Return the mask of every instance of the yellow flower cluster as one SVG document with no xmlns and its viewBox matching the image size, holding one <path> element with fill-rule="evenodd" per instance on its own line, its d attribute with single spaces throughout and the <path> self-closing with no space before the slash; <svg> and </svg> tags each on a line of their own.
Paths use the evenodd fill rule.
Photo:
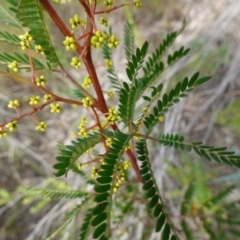
<svg viewBox="0 0 240 240">
<path fill-rule="evenodd" d="M 113 141 L 113 138 L 107 138 L 106 143 L 106 145 L 110 147 Z"/>
<path fill-rule="evenodd" d="M 0 129 L 0 138 L 6 137 L 8 134 L 7 130 L 6 132 L 1 126 Z"/>
<path fill-rule="evenodd" d="M 13 61 L 12 63 L 7 66 L 11 69 L 13 69 L 14 72 L 18 72 L 19 70 L 18 66 L 18 62 L 17 61 Z"/>
<path fill-rule="evenodd" d="M 91 175 L 93 179 L 98 177 L 99 176 L 98 171 L 99 171 L 97 167 L 95 166 L 93 166 L 92 171 L 92 175 Z"/>
<path fill-rule="evenodd" d="M 36 78 L 36 85 L 39 86 L 46 86 L 47 81 L 44 76 L 44 75 L 39 76 L 41 77 Z"/>
<path fill-rule="evenodd" d="M 105 0 L 104 2 L 104 6 L 107 7 L 112 7 L 113 5 L 113 0 Z"/>
<path fill-rule="evenodd" d="M 157 119 L 161 122 L 164 122 L 164 116 L 161 116 Z"/>
<path fill-rule="evenodd" d="M 68 3 L 69 2 L 70 4 L 71 0 L 53 0 L 53 2 L 61 4 L 62 3 Z"/>
<path fill-rule="evenodd" d="M 32 96 L 30 99 L 29 104 L 33 106 L 40 104 L 40 96 Z"/>
<path fill-rule="evenodd" d="M 92 81 L 90 77 L 88 75 L 87 78 L 86 76 L 82 85 L 84 88 L 89 88 L 92 83 Z"/>
<path fill-rule="evenodd" d="M 100 0 L 95 0 L 96 3 L 100 3 L 102 1 Z M 89 4 L 92 4 L 93 2 L 93 0 L 89 0 Z"/>
<path fill-rule="evenodd" d="M 62 105 L 61 107 L 60 103 L 54 103 L 50 105 L 51 108 L 50 112 L 53 113 L 60 113 L 62 110 Z"/>
<path fill-rule="evenodd" d="M 107 34 L 103 33 L 102 32 L 98 30 L 92 37 L 91 40 L 91 45 L 97 48 L 101 48 L 104 41 L 106 41 L 108 43 L 108 47 L 111 48 L 115 48 L 119 45 L 119 41 L 116 36 L 115 34 L 114 36 L 114 34 L 109 37 Z"/>
<path fill-rule="evenodd" d="M 69 19 L 69 23 L 70 23 L 73 30 L 78 26 L 84 27 L 86 23 L 83 19 L 80 18 L 78 14 L 75 14 L 74 17 Z"/>
<path fill-rule="evenodd" d="M 77 163 L 77 166 L 79 170 L 82 170 L 82 167 L 87 167 L 88 165 L 88 163 L 83 163 L 85 164 L 79 163 Z"/>
<path fill-rule="evenodd" d="M 91 45 L 97 48 L 101 48 L 104 41 L 106 41 L 108 39 L 108 35 L 107 34 L 103 34 L 102 32 L 98 30 L 92 37 L 91 40 Z"/>
<path fill-rule="evenodd" d="M 119 45 L 119 41 L 116 36 L 116 35 L 113 34 L 109 39 L 108 42 L 108 47 L 111 48 L 115 48 Z"/>
<path fill-rule="evenodd" d="M 11 100 L 10 102 L 9 100 L 8 107 L 9 108 L 15 108 L 19 106 L 20 106 L 20 104 L 18 100 Z"/>
<path fill-rule="evenodd" d="M 109 59 L 107 59 L 106 58 L 105 63 L 106 68 L 111 68 L 112 66 L 113 65 L 111 60 Z"/>
<path fill-rule="evenodd" d="M 141 7 L 142 5 L 143 4 L 139 1 L 141 0 L 134 0 L 134 4 L 137 9 Z"/>
<path fill-rule="evenodd" d="M 129 161 L 125 160 L 123 164 L 124 171 L 125 170 L 126 170 L 130 168 L 131 167 L 131 163 Z"/>
<path fill-rule="evenodd" d="M 114 91 L 112 90 L 110 90 L 107 94 L 109 98 L 112 98 L 114 95 Z"/>
<path fill-rule="evenodd" d="M 117 192 L 119 188 L 122 184 L 125 179 L 125 173 L 127 169 L 131 166 L 131 163 L 128 161 L 126 160 L 122 163 L 118 164 L 117 171 L 117 177 L 115 183 L 115 185 L 113 189 L 114 192 Z"/>
<path fill-rule="evenodd" d="M 71 133 L 71 138 L 76 138 L 77 136 L 78 135 L 74 132 Z"/>
<path fill-rule="evenodd" d="M 87 108 L 93 105 L 93 99 L 92 101 L 91 97 L 87 96 L 87 97 L 82 99 L 83 106 L 86 108 Z"/>
<path fill-rule="evenodd" d="M 84 116 L 81 120 L 81 121 L 78 127 L 79 130 L 78 135 L 82 137 L 83 138 L 88 138 L 88 134 L 86 130 L 86 127 L 87 121 L 85 117 Z"/>
<path fill-rule="evenodd" d="M 13 132 L 14 130 L 18 129 L 17 123 L 16 119 L 15 121 L 9 122 L 7 125 L 6 123 L 6 127 L 10 130 L 9 131 Z"/>
<path fill-rule="evenodd" d="M 40 122 L 36 127 L 35 129 L 38 131 L 40 131 L 44 132 L 46 130 L 47 126 L 48 125 L 44 122 Z"/>
<path fill-rule="evenodd" d="M 139 136 L 134 135 L 134 139 L 137 140 L 141 139 L 140 138 Z M 139 134 L 138 130 L 136 133 Z"/>
<path fill-rule="evenodd" d="M 74 56 L 76 57 L 72 57 L 72 59 L 70 65 L 75 68 L 78 69 L 82 66 L 82 62 L 77 58 L 79 57 Z"/>
<path fill-rule="evenodd" d="M 105 164 L 105 162 L 104 158 L 102 158 L 99 160 L 101 164 Z"/>
<path fill-rule="evenodd" d="M 45 94 L 44 97 L 44 102 L 48 102 L 47 101 L 53 98 L 52 97 L 50 94 Z"/>
<path fill-rule="evenodd" d="M 40 55 L 45 55 L 44 51 L 41 45 L 35 45 L 35 48 L 36 52 L 42 54 Z"/>
<path fill-rule="evenodd" d="M 100 17 L 100 24 L 107 27 L 108 25 L 108 20 L 106 18 L 102 17 Z"/>
<path fill-rule="evenodd" d="M 130 145 L 126 145 L 125 147 L 125 151 L 129 150 L 130 149 L 131 149 Z"/>
<path fill-rule="evenodd" d="M 113 107 L 114 108 L 110 108 L 108 109 L 109 115 L 107 116 L 107 120 L 112 126 L 118 118 L 119 121 L 120 119 L 118 116 L 117 110 Z"/>
<path fill-rule="evenodd" d="M 66 50 L 72 50 L 70 49 L 75 50 L 77 49 L 77 47 L 75 41 L 73 37 L 66 36 L 65 41 L 64 39 L 63 43 L 66 47 Z"/>
<path fill-rule="evenodd" d="M 19 37 L 21 41 L 22 50 L 25 50 L 30 47 L 30 42 L 34 39 L 28 34 L 30 33 L 26 33 L 23 35 L 19 35 Z"/>
</svg>

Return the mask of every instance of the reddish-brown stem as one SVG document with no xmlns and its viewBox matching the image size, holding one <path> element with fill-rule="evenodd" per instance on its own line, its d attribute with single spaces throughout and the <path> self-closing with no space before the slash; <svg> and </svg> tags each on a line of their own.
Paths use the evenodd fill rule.
<svg viewBox="0 0 240 240">
<path fill-rule="evenodd" d="M 40 86 L 38 86 L 35 84 L 29 81 L 25 80 L 21 81 L 32 86 L 46 93 L 51 95 L 55 101 L 57 101 L 73 104 L 79 105 L 83 105 L 82 102 L 74 100 L 61 97 L 53 93 L 49 90 Z M 5 75 L 11 77 L 12 77 L 12 78 L 17 80 L 18 81 L 16 77 L 13 76 L 15 75 L 7 74 Z M 98 105 L 94 106 L 97 107 L 98 107 Z M 97 102 L 96 103 L 97 105 Z"/>
<path fill-rule="evenodd" d="M 94 11 L 96 6 L 95 2 L 93 5 L 94 5 L 93 7 L 93 11 L 91 11 L 92 9 L 88 8 L 90 7 L 85 3 L 85 0 L 79 0 L 80 3 L 84 8 L 91 22 L 91 26 L 92 25 L 94 30 L 98 29 L 96 27 L 96 25 L 94 19 Z"/>
<path fill-rule="evenodd" d="M 95 14 L 100 14 L 109 13 L 113 11 L 118 9 L 119 8 L 127 6 L 131 6 L 135 4 L 122 4 L 120 5 L 112 7 L 114 8 L 102 10 L 100 11 L 96 11 Z"/>
<path fill-rule="evenodd" d="M 87 70 L 91 79 L 95 90 L 98 97 L 99 104 L 100 106 L 100 110 L 104 113 L 108 113 L 108 110 L 105 99 L 104 98 L 102 90 L 96 73 L 95 68 L 93 64 L 91 53 L 91 49 L 89 46 L 89 48 L 87 51 L 86 58 L 85 56 L 84 62 Z"/>
<path fill-rule="evenodd" d="M 27 50 L 29 61 L 30 66 L 31 70 L 31 75 L 32 83 L 35 83 L 34 74 L 34 67 L 32 58 L 31 54 L 31 50 L 28 48 Z"/>
<path fill-rule="evenodd" d="M 136 159 L 131 150 L 127 150 L 126 153 L 130 159 L 131 161 L 132 166 L 137 176 L 137 180 L 142 182 L 141 177 L 141 175 L 139 171 L 139 167 L 138 167 Z"/>
<path fill-rule="evenodd" d="M 101 89 L 92 61 L 91 57 L 90 44 L 90 36 L 88 39 L 88 48 L 90 48 L 86 51 L 87 53 L 86 60 L 83 59 L 84 62 L 91 78 L 97 95 L 101 111 L 103 111 L 105 105 L 105 111 L 103 112 L 106 112 L 107 108 Z M 63 34 L 65 36 L 70 36 L 72 35 L 68 28 L 66 26 L 53 8 L 51 4 L 50 5 L 49 0 L 40 0 L 41 3 L 52 19 L 56 25 Z M 83 48 L 79 45 L 81 44 L 76 43 L 77 48 L 77 52 L 81 55 Z M 87 5 L 85 3 L 86 8 L 85 9 L 90 15 L 91 17 L 91 13 Z M 90 29 L 86 29 L 92 31 L 92 26 L 90 23 Z M 91 60 L 91 63 L 87 62 Z"/>
<path fill-rule="evenodd" d="M 75 39 L 78 41 L 82 39 L 91 34 L 91 32 L 89 31 L 81 35 L 77 38 Z"/>
<path fill-rule="evenodd" d="M 105 142 L 103 130 L 100 122 L 99 119 L 98 115 L 94 107 L 92 107 L 92 109 L 94 113 L 96 120 L 98 126 L 100 131 L 103 138 L 104 148 L 105 146 L 106 152 L 107 150 L 106 142 Z"/>
<path fill-rule="evenodd" d="M 53 100 L 55 99 L 52 99 L 48 101 L 49 102 L 43 103 L 43 104 L 39 106 L 34 108 L 32 111 L 22 114 L 19 116 L 11 120 L 12 123 L 12 121 L 16 121 L 20 120 L 25 117 L 33 115 L 35 112 L 39 111 L 45 107 L 46 106 L 55 101 Z M 5 122 L 7 123 L 0 124 L 0 127 L 6 126 L 5 125 L 9 122 Z"/>
<path fill-rule="evenodd" d="M 96 106 L 94 107 L 99 108 L 98 106 L 98 102 L 96 98 L 95 98 L 87 91 L 79 84 L 61 67 L 60 72 L 63 76 L 67 77 L 84 95 L 91 97 L 91 99 L 92 99 L 94 103 L 93 106 Z"/>
<path fill-rule="evenodd" d="M 39 121 L 31 114 L 28 116 L 33 119 L 33 121 L 39 124 Z"/>
<path fill-rule="evenodd" d="M 79 45 L 81 44 L 76 43 L 77 49 L 76 51 L 81 55 L 84 63 L 91 79 L 96 93 L 97 95 L 99 105 L 99 109 L 104 113 L 108 113 L 108 109 L 103 94 L 98 78 L 96 72 L 92 59 L 91 52 L 91 43 L 90 45 L 91 37 L 91 33 L 86 39 L 84 48 Z M 40 1 L 45 9 L 56 25 L 60 30 L 63 34 L 65 36 L 70 36 L 72 35 L 61 19 L 53 8 L 49 2 L 49 0 L 40 0 Z M 85 30 L 92 32 L 95 25 L 94 21 L 94 17 L 90 9 L 84 0 L 79 0 L 79 1 L 85 9 L 86 12 L 88 16 L 87 23 L 87 29 Z M 136 162 L 136 159 L 133 154 L 129 149 L 127 153 L 132 163 L 132 165 L 137 175 L 139 181 L 141 181 L 141 175 L 140 175 L 138 166 Z M 117 6 L 113 8 L 109 11 L 109 10 L 97 12 L 93 13 L 96 14 L 103 13 L 107 13 L 112 11 L 120 7 L 126 6 L 128 4 L 122 4 L 124 5 Z M 118 129 L 116 125 L 111 126 L 115 132 Z M 86 53 L 82 54 L 83 49 L 86 49 Z"/>
<path fill-rule="evenodd" d="M 88 164 L 93 162 L 97 162 L 102 158 L 95 158 L 97 159 L 93 159 L 89 161 L 82 163 L 81 164 L 81 165 Z"/>
<path fill-rule="evenodd" d="M 19 107 L 15 107 L 15 110 L 18 116 L 22 115 L 21 114 L 18 108 Z"/>
<path fill-rule="evenodd" d="M 39 0 L 52 19 L 64 36 L 72 36 L 72 34 L 61 19 L 56 12 L 50 3 L 49 0 Z M 78 43 L 77 45 L 77 49 L 80 53 L 81 55 L 82 48 Z"/>
</svg>

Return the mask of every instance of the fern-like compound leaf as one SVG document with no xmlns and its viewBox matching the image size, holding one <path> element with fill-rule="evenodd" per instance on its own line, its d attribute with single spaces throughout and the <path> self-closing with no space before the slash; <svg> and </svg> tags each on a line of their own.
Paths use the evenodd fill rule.
<svg viewBox="0 0 240 240">
<path fill-rule="evenodd" d="M 46 188 L 42 189 L 34 188 L 28 188 L 25 190 L 27 196 L 32 196 L 36 198 L 40 198 L 63 199 L 61 198 L 73 199 L 82 198 L 86 196 L 86 193 L 80 192 L 82 191 L 72 190 L 59 190 Z"/>
<path fill-rule="evenodd" d="M 34 41 L 36 45 L 40 45 L 43 49 L 47 59 L 52 66 L 53 67 L 57 67 L 55 66 L 61 65 L 51 41 L 47 30 L 43 20 L 43 14 L 38 0 L 21 0 L 19 4 L 18 9 L 17 17 L 24 27 L 26 27 L 30 29 L 29 33 L 33 38 Z"/>
<path fill-rule="evenodd" d="M 5 31 L 1 31 L 0 34 L 0 42 L 2 42 L 6 43 L 10 45 L 15 45 L 20 46 L 20 41 L 19 37 L 14 34 L 10 34 L 10 33 Z"/>
<path fill-rule="evenodd" d="M 153 113 L 152 113 L 144 118 L 143 122 L 146 128 L 150 131 L 151 131 L 154 126 L 159 122 L 159 117 L 164 113 L 168 112 L 171 106 L 180 101 L 180 98 L 182 98 L 186 96 L 188 92 L 192 91 L 196 86 L 205 82 L 211 78 L 209 77 L 205 77 L 198 79 L 199 74 L 197 71 L 190 79 L 186 78 L 181 82 L 180 82 L 176 85 L 174 89 L 171 90 L 169 94 L 164 94 L 161 100 L 158 100 L 157 104 L 154 109 Z M 175 146 L 176 148 L 177 146 L 177 142 Z"/>
<path fill-rule="evenodd" d="M 121 132 L 116 132 L 116 133 L 111 146 L 104 160 L 104 164 L 101 164 L 100 169 L 98 173 L 100 175 L 96 180 L 96 184 L 94 188 L 96 192 L 95 201 L 97 204 L 95 208 L 93 209 L 92 213 L 94 216 L 92 220 L 91 225 L 95 227 L 93 234 L 93 239 L 104 239 L 110 236 L 110 224 L 111 210 L 113 190 L 115 186 L 117 170 L 118 169 L 117 164 L 121 158 L 126 146 L 130 140 L 132 136 L 129 136 Z"/>
<path fill-rule="evenodd" d="M 125 54 L 127 61 L 130 61 L 134 50 L 134 25 L 127 21 L 124 27 L 124 46 Z"/>
<path fill-rule="evenodd" d="M 231 151 L 225 151 L 225 148 L 216 148 L 212 146 L 208 146 L 204 145 L 200 142 L 192 143 L 188 143 L 184 142 L 184 138 L 182 136 L 170 134 L 163 134 L 159 140 L 160 143 L 166 146 L 172 146 L 170 147 L 180 148 L 181 150 L 185 150 L 189 151 L 193 150 L 200 156 L 204 158 L 209 161 L 213 160 L 219 163 L 224 163 L 231 166 L 235 166 L 239 168 L 240 168 L 240 156 L 236 155 L 235 152 Z"/>
<path fill-rule="evenodd" d="M 189 212 L 191 202 L 194 195 L 195 190 L 195 186 L 196 187 L 194 183 L 190 183 L 192 184 L 189 184 L 188 188 L 184 196 L 184 197 L 181 207 L 181 215 L 187 215 Z"/>
<path fill-rule="evenodd" d="M 206 208 L 210 208 L 215 207 L 223 202 L 233 191 L 236 187 L 237 186 L 234 185 L 230 186 L 226 189 L 225 190 L 220 192 L 218 195 L 214 196 L 205 203 L 204 205 Z"/>
<path fill-rule="evenodd" d="M 59 162 L 52 167 L 56 169 L 58 170 L 55 174 L 55 176 L 59 177 L 65 174 L 67 174 L 67 172 L 80 156 L 85 153 L 88 149 L 94 146 L 101 141 L 102 141 L 102 137 L 100 133 L 92 133 L 94 134 L 89 134 L 89 138 L 78 138 L 74 141 L 72 141 L 72 145 L 67 145 L 64 149 L 60 149 L 60 155 L 55 159 Z"/>
<path fill-rule="evenodd" d="M 171 229 L 174 227 L 170 225 L 170 221 L 168 217 L 167 218 L 167 213 L 164 211 L 162 198 L 158 189 L 154 175 L 152 170 L 147 148 L 146 140 L 143 140 L 143 139 L 136 143 L 136 150 L 139 155 L 137 159 L 141 162 L 140 171 L 143 181 L 144 179 L 143 189 L 146 193 L 146 197 L 148 198 L 148 209 L 152 209 L 153 215 L 156 219 L 156 222 L 155 231 L 158 232 L 163 228 L 162 235 L 162 239 L 166 239 L 166 240 L 170 239 L 170 235 Z"/>
<path fill-rule="evenodd" d="M 23 28 L 15 16 L 14 12 L 15 8 L 10 8 L 4 4 L 0 4 L 0 22 L 5 24 L 11 26 L 18 28 Z"/>
<path fill-rule="evenodd" d="M 182 228 L 184 235 L 185 233 L 186 240 L 194 240 L 193 234 L 190 228 L 188 223 L 184 220 L 182 220 L 181 223 Z"/>
<path fill-rule="evenodd" d="M 114 65 L 113 65 L 107 68 L 108 78 L 110 81 L 114 89 L 115 89 L 118 93 L 121 87 Z M 109 60 L 113 62 L 112 56 L 112 52 L 110 48 L 109 48 L 107 43 L 104 42 L 102 48 L 102 53 L 105 60 Z"/>
<path fill-rule="evenodd" d="M 86 240 L 91 226 L 92 213 L 92 209 L 89 209 L 87 212 L 83 221 L 83 223 L 81 227 L 79 236 L 79 240 Z"/>
<path fill-rule="evenodd" d="M 75 96 L 81 100 L 82 100 L 82 98 L 86 97 L 82 92 L 77 89 L 74 89 L 73 91 Z"/>
<path fill-rule="evenodd" d="M 179 50 L 175 51 L 172 55 L 170 54 L 168 55 L 167 62 L 168 65 L 172 65 L 174 62 L 183 57 L 187 55 L 190 50 L 191 49 L 184 49 L 184 47 L 181 47 Z"/>
<path fill-rule="evenodd" d="M 16 52 L 10 54 L 6 52 L 2 52 L 0 55 L 0 64 L 8 64 L 14 61 L 16 61 L 21 64 L 25 64 L 28 66 L 24 67 L 26 70 L 30 70 L 30 67 L 28 67 L 29 63 L 29 58 L 27 54 L 25 53 L 20 54 Z M 32 60 L 36 70 L 39 69 L 43 69 L 47 67 L 39 61 L 35 58 L 32 59 Z M 22 69 L 24 68 L 22 67 L 21 67 Z"/>
<path fill-rule="evenodd" d="M 143 44 L 143 45 L 141 49 L 137 48 L 135 54 L 132 54 L 132 56 L 129 60 L 127 64 L 126 72 L 128 77 L 130 81 L 135 81 L 136 78 L 139 70 L 142 66 L 145 57 L 147 52 L 148 46 L 149 45 L 147 41 Z"/>
<path fill-rule="evenodd" d="M 136 84 L 135 83 L 131 86 L 130 86 L 125 82 L 124 81 L 124 86 L 120 91 L 119 102 L 119 107 L 118 112 L 119 110 L 119 115 L 122 121 L 127 125 L 131 124 L 133 120 L 134 116 L 135 108 L 135 104 L 137 100 L 138 96 L 138 88 Z"/>
<path fill-rule="evenodd" d="M 144 90 L 156 79 L 156 75 L 160 74 L 161 74 L 161 71 L 158 71 L 158 74 L 157 73 L 157 68 L 158 70 L 160 66 L 161 68 L 163 64 L 161 61 L 162 57 L 166 52 L 168 48 L 172 45 L 177 37 L 184 29 L 186 25 L 186 24 L 185 20 L 182 25 L 182 28 L 178 31 L 173 32 L 168 34 L 167 35 L 164 39 L 162 43 L 159 45 L 148 59 L 146 62 L 144 67 L 143 68 L 144 74 L 146 78 L 145 80 L 145 84 L 143 86 L 143 90 Z M 177 58 L 180 58 L 181 53 L 182 55 L 182 50 L 178 53 L 176 54 L 174 54 L 180 56 Z M 172 56 L 169 58 L 175 58 L 176 61 L 177 57 L 176 56 Z"/>
<path fill-rule="evenodd" d="M 64 217 L 63 222 L 60 226 L 57 227 L 55 231 L 50 234 L 45 240 L 49 240 L 56 239 L 55 237 L 66 227 L 67 227 L 67 226 L 78 214 L 81 209 L 82 206 L 83 205 L 79 204 L 77 205 Z"/>
<path fill-rule="evenodd" d="M 145 63 L 143 67 L 144 76 L 139 79 L 141 90 L 139 93 L 139 97 L 141 96 L 143 92 L 153 84 L 155 80 L 157 80 L 162 73 L 164 69 L 164 64 L 162 60 L 162 57 L 170 46 L 172 45 L 178 35 L 182 32 L 186 25 L 186 24 L 185 20 L 182 25 L 182 27 L 178 32 L 176 31 L 169 34 L 166 37 L 163 41 L 159 46 L 152 54 Z M 185 50 L 181 48 L 172 55 L 169 55 L 168 59 L 168 63 L 171 64 L 187 54 L 189 50 Z"/>
</svg>

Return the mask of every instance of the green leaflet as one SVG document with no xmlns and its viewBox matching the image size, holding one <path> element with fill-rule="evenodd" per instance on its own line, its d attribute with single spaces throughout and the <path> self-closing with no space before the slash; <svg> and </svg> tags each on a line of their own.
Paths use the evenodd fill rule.
<svg viewBox="0 0 240 240">
<path fill-rule="evenodd" d="M 142 189 L 146 192 L 146 196 L 148 200 L 148 204 L 147 207 L 152 210 L 153 216 L 158 219 L 156 219 L 155 231 L 158 232 L 164 227 L 162 234 L 162 239 L 166 240 L 170 239 L 170 235 L 171 229 L 172 226 L 170 226 L 169 219 L 167 218 L 162 206 L 163 206 L 163 202 L 154 176 L 151 167 L 150 159 L 149 159 L 147 147 L 146 140 L 142 139 L 140 141 L 136 143 L 137 154 L 138 153 L 139 155 L 137 159 L 141 161 L 140 172 L 142 176 L 143 177 L 141 178 L 146 180 L 143 185 Z"/>
<path fill-rule="evenodd" d="M 13 12 L 10 8 L 3 6 L 6 4 L 0 4 L 0 22 L 4 23 L 4 24 L 12 26 L 18 28 L 23 28 L 16 18 L 15 19 L 15 14 L 13 14 Z"/>
<path fill-rule="evenodd" d="M 5 31 L 1 31 L 3 32 L 0 32 L 0 42 L 4 42 L 9 44 L 11 45 L 15 45 L 20 46 L 20 40 L 18 36 L 14 34 L 11 34 Z"/>
<path fill-rule="evenodd" d="M 88 138 L 78 138 L 74 141 L 72 141 L 72 145 L 67 145 L 64 149 L 60 149 L 60 156 L 56 157 L 56 160 L 59 162 L 53 166 L 54 168 L 58 170 L 55 174 L 55 176 L 59 177 L 67 173 L 67 172 L 79 157 L 83 154 L 90 148 L 94 146 L 101 141 L 102 141 L 102 137 L 100 133 L 92 133 L 94 134 L 90 134 Z"/>
<path fill-rule="evenodd" d="M 122 121 L 127 125 L 131 124 L 133 121 L 135 109 L 135 104 L 137 100 L 138 94 L 138 88 L 136 84 L 132 84 L 134 85 L 130 87 L 127 83 L 124 82 L 124 88 L 121 89 L 119 99 L 119 107 L 118 112 L 119 110 L 119 116 L 120 116 Z"/>
<path fill-rule="evenodd" d="M 134 25 L 127 21 L 125 25 L 124 26 L 124 46 L 125 54 L 127 61 L 130 61 L 134 50 Z"/>
<path fill-rule="evenodd" d="M 121 158 L 126 146 L 130 140 L 132 136 L 129 136 L 121 132 L 116 132 L 116 133 L 111 146 L 104 160 L 105 163 L 100 166 L 101 170 L 99 173 L 100 177 L 96 178 L 96 184 L 94 188 L 96 192 L 95 199 L 94 199 L 97 204 L 95 208 L 93 209 L 92 213 L 94 214 L 94 218 L 92 220 L 92 224 L 95 228 L 93 234 L 93 238 L 96 239 L 100 237 L 109 237 L 110 231 L 111 226 L 109 224 L 111 215 L 112 199 L 114 184 L 116 175 L 116 171 L 117 163 Z M 101 176 L 100 174 L 101 171 Z"/>
<path fill-rule="evenodd" d="M 188 188 L 184 196 L 184 197 L 181 208 L 181 214 L 183 215 L 187 215 L 189 212 L 190 204 L 194 195 L 195 191 L 195 185 L 196 184 L 192 183 L 190 184 L 189 184 Z"/>
<path fill-rule="evenodd" d="M 186 21 L 184 20 L 182 24 L 182 28 L 178 31 L 177 31 L 167 34 L 162 43 L 159 45 L 148 59 L 143 67 L 144 76 L 138 80 L 140 84 L 141 88 L 139 98 L 143 92 L 156 80 L 157 80 L 161 73 L 163 72 L 164 68 L 164 64 L 162 60 L 162 56 L 166 53 L 167 49 L 172 45 L 177 37 L 184 29 L 186 25 Z M 168 59 L 168 63 L 171 64 L 180 58 L 186 55 L 188 51 L 184 51 L 184 49 L 177 51 L 176 51 L 171 55 L 169 55 Z"/>
<path fill-rule="evenodd" d="M 129 79 L 129 80 L 134 82 L 137 76 L 138 72 L 142 66 L 145 57 L 147 53 L 149 43 L 146 41 L 143 45 L 141 49 L 137 48 L 135 54 L 132 54 L 131 58 L 129 58 L 129 60 L 127 64 L 126 72 Z"/>
<path fill-rule="evenodd" d="M 108 77 L 111 82 L 114 89 L 116 89 L 117 92 L 119 92 L 121 86 L 114 66 L 113 64 L 110 68 L 107 68 Z M 102 53 L 105 60 L 111 60 L 113 62 L 112 56 L 112 52 L 110 48 L 109 48 L 107 43 L 104 42 L 102 48 Z"/>
<path fill-rule="evenodd" d="M 14 52 L 11 54 L 10 54 L 6 52 L 2 52 L 0 55 L 0 64 L 8 64 L 14 61 L 18 61 L 16 62 L 29 65 L 29 58 L 27 54 L 26 53 L 22 53 L 20 54 L 16 52 Z M 46 68 L 46 66 L 40 62 L 40 61 L 35 58 L 33 58 L 33 63 L 35 67 L 36 70 Z M 30 70 L 30 67 L 26 67 L 27 70 Z"/>
<path fill-rule="evenodd" d="M 92 209 L 89 209 L 87 212 L 83 221 L 83 223 L 81 227 L 79 236 L 79 240 L 85 240 L 87 239 L 87 235 L 90 229 L 91 225 L 90 222 L 91 224 L 92 214 Z"/>
<path fill-rule="evenodd" d="M 217 195 L 208 200 L 204 205 L 205 207 L 210 208 L 213 206 L 216 206 L 222 203 L 232 192 L 236 187 L 236 186 L 232 185 L 234 186 L 230 186 L 226 189 L 222 191 Z"/>
<path fill-rule="evenodd" d="M 152 113 L 144 118 L 143 122 L 145 126 L 148 130 L 150 132 L 154 126 L 159 122 L 158 118 L 164 113 L 168 112 L 170 107 L 180 101 L 180 98 L 182 98 L 186 96 L 188 92 L 189 92 L 195 89 L 194 88 L 210 79 L 210 77 L 206 77 L 200 78 L 198 80 L 199 74 L 199 72 L 196 72 L 189 80 L 187 77 L 182 80 L 184 81 L 177 83 L 177 84 L 174 89 L 172 89 L 169 93 L 169 94 L 165 93 L 162 98 L 162 99 L 158 101 L 154 109 L 153 113 Z"/>
<path fill-rule="evenodd" d="M 53 237 L 56 237 L 58 233 L 62 231 L 72 220 L 73 219 L 77 216 L 80 211 L 82 207 L 82 205 L 80 204 L 76 205 L 64 218 L 63 223 L 59 226 L 58 226 L 56 230 L 49 235 L 45 240 L 50 240 L 55 238 Z"/>
<path fill-rule="evenodd" d="M 235 166 L 239 168 L 240 168 L 240 156 L 238 156 L 232 151 L 225 151 L 225 148 L 216 148 L 212 146 L 208 146 L 204 145 L 200 142 L 187 143 L 185 142 L 183 137 L 176 134 L 177 135 L 169 134 L 163 134 L 159 140 L 160 143 L 166 146 L 173 146 L 176 148 L 180 148 L 181 150 L 185 150 L 189 151 L 193 150 L 200 156 L 204 158 L 209 161 L 213 160 L 220 163 L 224 163 L 231 166 Z"/>
<path fill-rule="evenodd" d="M 72 199 L 82 198 L 83 197 L 87 194 L 80 191 L 68 190 L 58 190 L 47 188 L 42 189 L 34 188 L 28 188 L 24 190 L 24 194 L 28 195 L 26 196 L 31 196 L 35 198 L 40 198 L 38 197 L 44 198 L 59 199 L 63 198 Z"/>
<path fill-rule="evenodd" d="M 21 0 L 19 5 L 18 8 L 17 18 L 21 21 L 23 26 L 28 28 L 30 29 L 29 33 L 33 38 L 34 41 L 36 45 L 40 45 L 43 49 L 47 59 L 52 66 L 53 67 L 57 67 L 55 66 L 61 65 L 54 48 L 52 44 L 43 20 L 43 16 L 42 11 L 39 4 L 40 4 L 38 0 Z"/>
<path fill-rule="evenodd" d="M 188 223 L 184 220 L 182 220 L 181 223 L 182 229 L 185 235 L 186 239 L 187 240 L 194 240 L 193 234 L 190 228 Z"/>
</svg>

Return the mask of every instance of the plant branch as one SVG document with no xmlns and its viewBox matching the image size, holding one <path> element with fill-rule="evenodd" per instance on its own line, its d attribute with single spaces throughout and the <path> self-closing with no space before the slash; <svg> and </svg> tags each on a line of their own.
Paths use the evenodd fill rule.
<svg viewBox="0 0 240 240">
<path fill-rule="evenodd" d="M 130 3 L 128 4 L 123 4 L 116 6 L 112 7 L 114 8 L 109 9 L 105 9 L 100 11 L 96 11 L 95 14 L 100 14 L 109 13 L 122 7 L 128 6 L 132 6 L 135 4 Z"/>
</svg>

